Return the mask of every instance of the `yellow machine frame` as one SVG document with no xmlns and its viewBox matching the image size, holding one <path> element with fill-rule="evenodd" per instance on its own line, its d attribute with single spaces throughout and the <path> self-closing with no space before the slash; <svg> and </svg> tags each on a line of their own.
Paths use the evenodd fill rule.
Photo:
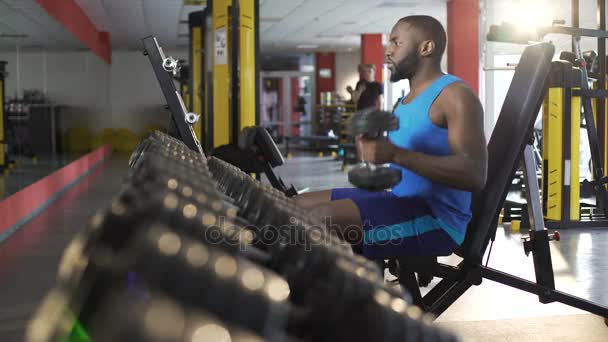
<svg viewBox="0 0 608 342">
<path fill-rule="evenodd" d="M 209 57 L 213 59 L 212 85 L 213 122 L 212 126 L 213 148 L 235 142 L 240 131 L 245 127 L 255 125 L 258 93 L 257 86 L 258 73 L 256 60 L 258 48 L 256 33 L 258 10 L 258 2 L 254 0 L 213 0 L 211 6 L 213 34 L 213 54 Z M 238 54 L 233 53 L 238 50 Z"/>
<path fill-rule="evenodd" d="M 571 63 L 564 61 L 553 61 L 551 67 L 549 88 L 545 97 L 543 107 L 543 164 L 542 168 L 543 198 L 543 210 L 546 220 L 563 222 L 572 221 L 580 221 L 580 182 L 579 178 L 580 142 L 581 98 L 573 95 L 573 90 L 580 88 L 580 70 L 573 67 Z"/>
<path fill-rule="evenodd" d="M 204 11 L 193 12 L 189 15 L 190 57 L 190 75 L 188 85 L 190 91 L 188 98 L 183 100 L 188 104 L 190 111 L 201 115 L 199 121 L 194 125 L 193 129 L 198 139 L 205 149 L 205 144 L 203 127 L 207 128 L 206 121 L 206 116 L 203 109 L 204 102 L 203 85 L 203 66 L 204 26 Z"/>
</svg>

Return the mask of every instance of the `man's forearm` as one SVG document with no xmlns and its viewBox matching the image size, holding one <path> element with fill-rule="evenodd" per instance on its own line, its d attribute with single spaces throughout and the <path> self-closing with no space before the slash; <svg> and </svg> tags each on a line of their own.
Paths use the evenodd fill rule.
<svg viewBox="0 0 608 342">
<path fill-rule="evenodd" d="M 429 155 L 423 153 L 396 148 L 393 160 L 395 164 L 401 165 L 413 172 L 429 179 L 435 182 L 461 190 L 472 191 L 478 191 L 485 185 L 485 168 L 481 168 L 476 165 L 475 161 L 465 156 L 456 155 L 440 156 Z"/>
</svg>

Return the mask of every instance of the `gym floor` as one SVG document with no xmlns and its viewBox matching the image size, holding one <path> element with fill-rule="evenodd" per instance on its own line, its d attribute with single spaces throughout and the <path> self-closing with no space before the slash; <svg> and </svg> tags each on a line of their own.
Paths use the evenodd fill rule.
<svg viewBox="0 0 608 342">
<path fill-rule="evenodd" d="M 0 341 L 21 341 L 29 319 L 41 300 L 54 283 L 58 264 L 64 248 L 77 231 L 83 228 L 95 212 L 109 203 L 110 199 L 118 193 L 128 168 L 126 157 L 114 156 L 66 192 L 62 196 L 3 243 L 0 253 Z M 470 289 L 437 320 L 437 324 L 453 331 L 467 341 L 608 341 L 608 329 L 601 318 L 561 304 L 540 304 L 534 296 L 488 280 L 481 285 Z M 608 230 L 561 230 L 562 240 L 551 244 L 557 289 L 603 304 L 608 306 L 608 292 L 605 285 L 608 281 Z M 310 191 L 349 186 L 344 172 L 340 168 L 342 163 L 312 155 L 298 155 L 276 169 L 287 184 L 293 183 L 298 188 L 308 187 Z M 498 231 L 488 266 L 533 280 L 534 272 L 531 257 L 525 257 L 520 239 L 521 235 L 503 226 Z M 453 264 L 458 262 L 458 257 L 450 257 L 443 261 Z M 11 178 L 7 178 L 5 186 L 10 186 Z"/>
</svg>

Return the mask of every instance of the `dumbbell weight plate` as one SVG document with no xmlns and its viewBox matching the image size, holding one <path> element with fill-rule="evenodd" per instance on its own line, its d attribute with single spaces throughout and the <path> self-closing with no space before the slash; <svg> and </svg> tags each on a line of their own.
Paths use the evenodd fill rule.
<svg viewBox="0 0 608 342">
<path fill-rule="evenodd" d="M 372 168 L 364 166 L 360 166 L 352 169 L 348 174 L 348 178 L 349 182 L 358 188 L 374 192 L 387 190 L 392 188 L 401 181 L 401 170 L 389 167 L 378 167 Z"/>
<path fill-rule="evenodd" d="M 279 329 L 285 325 L 286 307 L 289 291 L 287 283 L 275 274 L 245 260 L 225 253 L 211 246 L 206 246 L 186 237 L 172 233 L 172 229 L 161 226 L 153 226 L 142 237 L 138 259 L 142 262 L 136 271 L 141 272 L 144 277 L 183 302 L 195 304 L 199 307 L 208 309 L 222 319 L 228 320 L 264 335 L 275 329 Z M 168 272 L 172 275 L 167 279 Z"/>
<path fill-rule="evenodd" d="M 368 108 L 355 113 L 353 115 L 348 122 L 348 130 L 351 136 L 365 135 L 369 137 L 376 137 L 383 133 L 399 129 L 399 120 L 393 113 L 386 111 L 380 111 L 374 108 Z"/>
<path fill-rule="evenodd" d="M 94 341 L 114 341 L 119 342 L 142 341 L 162 342 L 173 341 L 208 341 L 259 342 L 263 341 L 262 337 L 246 331 L 218 319 L 211 314 L 204 310 L 197 309 L 174 300 L 169 297 L 158 292 L 152 292 L 145 297 L 139 296 L 134 296 L 126 291 L 117 290 L 111 293 L 101 309 L 92 320 L 90 336 Z"/>
</svg>

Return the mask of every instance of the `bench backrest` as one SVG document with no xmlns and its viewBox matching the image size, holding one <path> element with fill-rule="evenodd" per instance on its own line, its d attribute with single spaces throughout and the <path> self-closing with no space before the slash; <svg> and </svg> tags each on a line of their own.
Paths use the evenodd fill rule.
<svg viewBox="0 0 608 342">
<path fill-rule="evenodd" d="M 534 123 L 540 109 L 547 87 L 547 82 L 552 58 L 554 54 L 554 46 L 549 43 L 540 43 L 529 46 L 525 49 L 517 66 L 498 119 L 488 145 L 488 170 L 486 186 L 482 191 L 474 195 L 472 205 L 473 215 L 460 253 L 468 263 L 480 263 L 491 236 L 495 233 L 499 213 L 504 203 L 509 187 L 533 128 Z"/>
</svg>

